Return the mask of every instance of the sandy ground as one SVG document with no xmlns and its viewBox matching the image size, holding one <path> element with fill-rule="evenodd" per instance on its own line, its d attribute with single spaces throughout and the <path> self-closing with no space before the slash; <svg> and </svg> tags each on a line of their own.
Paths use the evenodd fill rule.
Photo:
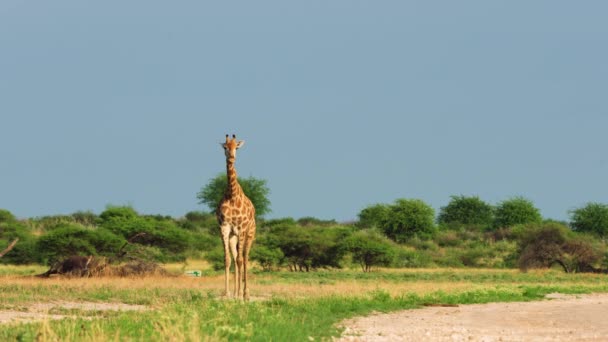
<svg viewBox="0 0 608 342">
<path fill-rule="evenodd" d="M 536 302 L 496 303 L 473 305 L 463 305 L 456 307 L 430 307 L 387 314 L 379 314 L 346 320 L 339 325 L 346 329 L 338 341 L 523 341 L 608 341 L 608 294 L 570 296 L 557 294 L 547 295 L 548 300 Z"/>
<path fill-rule="evenodd" d="M 71 317 L 70 315 L 54 314 L 48 313 L 53 309 L 64 309 L 69 310 L 71 309 L 87 311 L 130 311 L 135 310 L 137 311 L 150 309 L 148 307 L 140 305 L 133 305 L 121 303 L 105 303 L 83 302 L 76 302 L 58 301 L 50 303 L 36 303 L 20 309 L 21 310 L 0 310 L 0 324 L 13 323 L 21 323 L 45 320 L 46 319 L 61 319 Z"/>
</svg>

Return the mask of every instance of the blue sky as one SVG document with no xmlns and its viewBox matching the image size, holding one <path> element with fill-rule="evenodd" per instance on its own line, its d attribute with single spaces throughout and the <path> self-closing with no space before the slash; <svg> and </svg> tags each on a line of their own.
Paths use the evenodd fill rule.
<svg viewBox="0 0 608 342">
<path fill-rule="evenodd" d="M 307 216 L 351 221 L 364 206 L 390 202 L 398 198 L 421 198 L 437 210 L 448 203 L 450 195 L 476 195 L 493 204 L 519 194 L 532 200 L 546 218 L 567 219 L 569 210 L 591 201 L 608 203 L 608 134 L 608 4 L 603 1 L 349 1 L 257 1 L 253 2 L 155 1 L 6 1 L 0 3 L 0 126 L 0 206 L 21 217 L 71 213 L 80 210 L 102 211 L 107 204 L 130 204 L 140 212 L 180 216 L 191 210 L 205 209 L 197 203 L 196 192 L 212 177 L 225 170 L 225 159 L 219 144 L 227 132 L 247 141 L 237 158 L 238 175 L 266 179 L 271 190 L 272 212 L 268 217 Z"/>
</svg>

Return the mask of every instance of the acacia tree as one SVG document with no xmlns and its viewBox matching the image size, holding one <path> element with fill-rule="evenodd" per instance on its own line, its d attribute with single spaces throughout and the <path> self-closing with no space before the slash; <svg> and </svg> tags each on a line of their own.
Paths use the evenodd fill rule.
<svg viewBox="0 0 608 342">
<path fill-rule="evenodd" d="M 382 224 L 382 228 L 387 236 L 398 242 L 404 242 L 408 239 L 414 236 L 421 236 L 423 237 L 431 235 L 434 231 L 434 209 L 420 199 L 397 199 L 393 204 L 389 206 L 388 215 Z"/>
<path fill-rule="evenodd" d="M 389 206 L 385 204 L 375 204 L 362 209 L 358 216 L 359 220 L 356 225 L 361 228 L 380 228 L 385 221 L 388 217 L 389 213 Z"/>
<path fill-rule="evenodd" d="M 353 261 L 357 262 L 361 265 L 363 272 L 370 272 L 374 266 L 389 266 L 394 260 L 396 253 L 396 249 L 393 242 L 375 230 L 362 230 L 354 233 L 346 239 L 344 243 L 348 251 L 352 252 Z"/>
<path fill-rule="evenodd" d="M 511 227 L 520 224 L 541 223 L 542 219 L 539 209 L 535 207 L 531 201 L 523 197 L 516 197 L 500 202 L 495 210 L 494 224 L 494 228 L 502 228 Z"/>
<path fill-rule="evenodd" d="M 270 190 L 267 186 L 267 181 L 265 180 L 252 177 L 244 178 L 238 177 L 238 181 L 245 194 L 252 202 L 256 210 L 256 217 L 260 218 L 271 211 L 270 208 L 271 203 L 268 197 Z M 211 211 L 215 212 L 224 196 L 227 185 L 227 175 L 223 173 L 213 178 L 198 192 L 197 196 L 200 204 L 206 204 Z"/>
<path fill-rule="evenodd" d="M 447 206 L 441 207 L 437 223 L 451 225 L 473 225 L 486 227 L 492 224 L 493 218 L 493 209 L 491 205 L 483 201 L 478 196 L 451 196 L 451 199 Z"/>
<path fill-rule="evenodd" d="M 608 236 L 608 205 L 594 202 L 591 202 L 583 207 L 570 211 L 571 219 L 571 225 L 574 231 L 587 232 L 595 234 L 605 240 Z"/>
<path fill-rule="evenodd" d="M 518 262 L 519 268 L 523 271 L 532 268 L 548 268 L 555 264 L 560 265 L 566 273 L 577 272 L 595 272 L 599 270 L 596 266 L 601 262 L 606 251 L 605 246 L 594 244 L 593 240 L 583 235 L 575 234 L 567 227 L 558 223 L 550 222 L 539 225 L 534 225 L 526 226 L 519 238 L 519 258 Z"/>
</svg>

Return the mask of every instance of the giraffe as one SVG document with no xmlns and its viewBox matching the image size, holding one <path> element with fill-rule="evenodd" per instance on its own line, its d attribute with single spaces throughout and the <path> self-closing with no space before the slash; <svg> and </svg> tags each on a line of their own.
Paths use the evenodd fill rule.
<svg viewBox="0 0 608 342">
<path fill-rule="evenodd" d="M 236 150 L 244 145 L 244 141 L 237 141 L 234 133 L 231 140 L 227 134 L 225 143 L 220 143 L 225 151 L 227 171 L 227 185 L 224 196 L 217 209 L 217 215 L 224 249 L 225 273 L 225 296 L 230 298 L 229 289 L 229 274 L 231 262 L 231 253 L 235 263 L 235 273 L 234 296 L 249 300 L 249 290 L 247 286 L 247 271 L 249 254 L 255 235 L 256 228 L 255 217 L 255 209 L 251 201 L 244 193 L 238 182 L 235 166 Z"/>
</svg>

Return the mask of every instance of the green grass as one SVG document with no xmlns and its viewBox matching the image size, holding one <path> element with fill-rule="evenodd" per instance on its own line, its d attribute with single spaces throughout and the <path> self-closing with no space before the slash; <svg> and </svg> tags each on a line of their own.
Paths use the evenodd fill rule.
<svg viewBox="0 0 608 342">
<path fill-rule="evenodd" d="M 273 273 L 265 277 L 264 273 L 259 274 L 259 282 L 263 284 L 278 284 L 276 283 L 314 285 L 335 284 L 341 281 L 353 281 L 361 283 L 369 283 L 382 282 L 391 284 L 399 284 L 423 282 L 444 283 L 454 283 L 461 282 L 477 284 L 535 284 L 562 283 L 566 282 L 570 284 L 606 284 L 607 275 L 597 274 L 567 274 L 561 271 L 551 271 L 522 273 L 517 271 L 507 270 L 486 270 L 446 269 L 431 270 L 426 269 L 422 270 L 409 270 L 405 272 L 376 272 L 366 273 L 354 271 L 322 271 L 305 273 L 297 272 L 287 272 Z"/>
<path fill-rule="evenodd" d="M 218 340 L 243 341 L 291 341 L 328 340 L 340 334 L 340 328 L 335 325 L 345 318 L 368 314 L 373 311 L 382 312 L 416 308 L 426 304 L 462 304 L 540 300 L 547 294 L 555 292 L 574 294 L 598 292 L 608 292 L 608 277 L 600 275 L 568 274 L 553 272 L 520 273 L 511 271 L 477 270 L 402 270 L 366 274 L 349 271 L 302 273 L 283 272 L 260 275 L 263 281 L 296 285 L 304 282 L 338 284 L 343 281 L 379 282 L 377 289 L 361 296 L 333 295 L 310 298 L 297 298 L 276 296 L 269 300 L 246 303 L 216 298 L 217 291 L 183 288 L 135 288 L 112 286 L 111 279 L 100 286 L 61 286 L 55 283 L 39 282 L 12 284 L 0 277 L 0 298 L 6 307 L 23 305 L 35 301 L 48 301 L 58 297 L 64 300 L 114 302 L 149 305 L 153 309 L 142 312 L 104 312 L 54 309 L 53 313 L 74 315 L 79 318 L 14 325 L 0 325 L 0 341 L 56 340 L 67 341 L 104 341 L 108 340 L 159 341 L 175 340 L 180 341 Z M 381 288 L 383 284 L 409 282 L 460 282 L 481 283 L 483 288 L 469 291 L 437 291 L 421 294 L 409 292 L 393 295 Z"/>
</svg>

